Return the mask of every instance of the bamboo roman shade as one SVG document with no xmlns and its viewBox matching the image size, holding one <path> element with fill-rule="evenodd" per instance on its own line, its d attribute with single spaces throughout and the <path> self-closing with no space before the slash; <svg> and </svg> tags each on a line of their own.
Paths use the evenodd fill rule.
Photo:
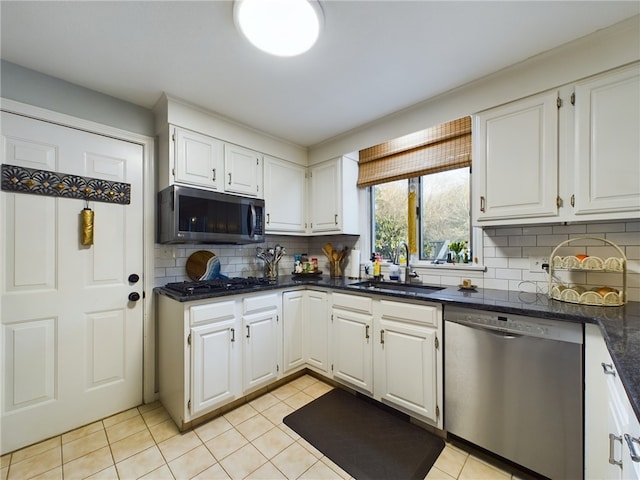
<svg viewBox="0 0 640 480">
<path fill-rule="evenodd" d="M 471 153 L 472 149 L 471 132 L 471 117 L 464 117 L 459 119 L 398 138 L 360 151 L 359 156 L 359 164 L 358 187 L 364 187 L 396 180 L 404 179 L 447 170 L 471 166 Z"/>
</svg>

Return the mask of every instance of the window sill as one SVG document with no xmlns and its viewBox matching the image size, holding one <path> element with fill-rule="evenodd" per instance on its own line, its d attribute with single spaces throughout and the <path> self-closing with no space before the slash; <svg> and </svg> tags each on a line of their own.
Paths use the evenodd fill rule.
<svg viewBox="0 0 640 480">
<path fill-rule="evenodd" d="M 420 262 L 413 264 L 412 262 L 411 267 L 416 268 L 427 270 L 448 271 L 475 271 L 484 272 L 487 270 L 486 266 L 478 264 L 449 264 L 451 263 L 434 264 L 430 262 Z"/>
</svg>

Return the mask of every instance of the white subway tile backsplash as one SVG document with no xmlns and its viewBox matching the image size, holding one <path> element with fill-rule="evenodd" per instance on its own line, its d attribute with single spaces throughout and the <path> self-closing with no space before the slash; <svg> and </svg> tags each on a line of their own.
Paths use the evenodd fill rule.
<svg viewBox="0 0 640 480">
<path fill-rule="evenodd" d="M 553 230 L 551 226 L 532 226 L 528 227 L 523 227 L 522 232 L 523 235 L 549 235 L 553 233 Z"/>
<path fill-rule="evenodd" d="M 586 234 L 594 233 L 611 232 L 618 232 L 625 231 L 625 223 L 595 223 L 593 224 L 587 224 Z"/>
<path fill-rule="evenodd" d="M 554 234 L 586 234 L 586 224 L 571 224 L 569 225 L 554 225 L 552 228 Z"/>
<path fill-rule="evenodd" d="M 502 267 L 503 268 L 507 267 L 509 263 L 509 259 L 505 257 L 490 257 L 488 258 L 485 254 L 485 260 L 484 262 L 485 266 L 489 267 L 498 268 Z"/>
<path fill-rule="evenodd" d="M 522 274 L 523 270 L 519 269 L 495 269 L 495 275 L 497 279 L 520 280 L 522 280 Z"/>
<path fill-rule="evenodd" d="M 634 222 L 627 222 L 626 225 L 626 231 L 629 232 L 640 232 L 640 221 L 636 221 Z"/>
<path fill-rule="evenodd" d="M 485 236 L 485 247 L 494 247 L 508 246 L 509 242 L 509 237 L 507 236 L 490 236 L 492 237 Z"/>
<path fill-rule="evenodd" d="M 509 246 L 537 246 L 537 237 L 529 235 L 527 236 L 522 235 L 520 236 L 509 236 Z"/>
<path fill-rule="evenodd" d="M 558 234 L 548 235 L 544 234 L 537 237 L 537 246 L 548 246 L 555 247 L 560 243 L 568 239 L 570 237 L 567 235 Z"/>
<path fill-rule="evenodd" d="M 523 231 L 524 230 L 520 227 L 510 227 L 506 228 L 496 228 L 495 233 L 496 236 L 518 236 L 522 235 Z"/>
</svg>

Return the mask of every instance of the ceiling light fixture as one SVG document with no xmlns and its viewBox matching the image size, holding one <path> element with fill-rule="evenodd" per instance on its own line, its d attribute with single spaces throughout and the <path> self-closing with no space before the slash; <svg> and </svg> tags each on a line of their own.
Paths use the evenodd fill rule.
<svg viewBox="0 0 640 480">
<path fill-rule="evenodd" d="M 273 55 L 286 57 L 298 55 L 307 51 L 314 45 L 318 37 L 323 21 L 322 9 L 316 0 L 235 0 L 234 7 L 234 22 L 242 34 L 246 37 L 248 41 L 261 50 Z"/>
</svg>

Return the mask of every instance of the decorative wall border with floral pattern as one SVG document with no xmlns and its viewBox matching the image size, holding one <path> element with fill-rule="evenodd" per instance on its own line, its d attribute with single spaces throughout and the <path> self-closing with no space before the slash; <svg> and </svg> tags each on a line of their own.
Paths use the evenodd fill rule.
<svg viewBox="0 0 640 480">
<path fill-rule="evenodd" d="M 131 186 L 130 184 L 69 174 L 33 169 L 12 165 L 2 164 L 1 175 L 2 175 L 1 188 L 6 191 L 67 198 L 73 198 L 85 200 L 119 204 L 130 204 Z"/>
</svg>

